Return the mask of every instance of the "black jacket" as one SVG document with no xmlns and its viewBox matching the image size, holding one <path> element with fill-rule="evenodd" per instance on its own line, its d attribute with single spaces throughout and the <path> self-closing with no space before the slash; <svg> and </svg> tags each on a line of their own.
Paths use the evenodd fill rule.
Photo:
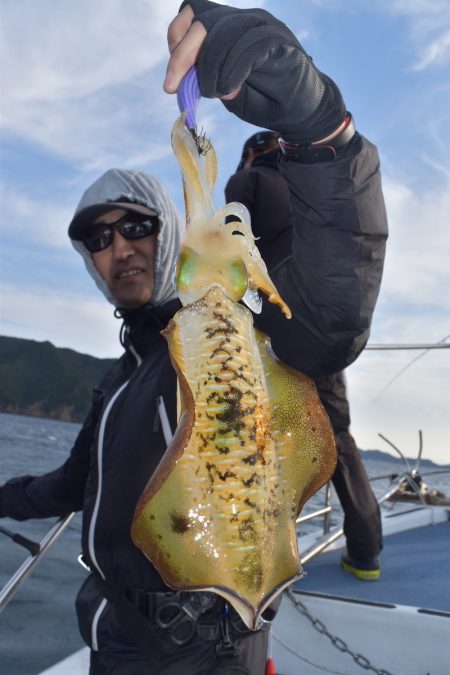
<svg viewBox="0 0 450 675">
<path fill-rule="evenodd" d="M 63 515 L 71 511 L 83 510 L 83 552 L 88 564 L 109 582 L 122 588 L 135 586 L 149 590 L 165 589 L 160 576 L 130 539 L 130 529 L 136 502 L 166 447 L 159 419 L 158 402 L 162 395 L 173 427 L 175 423 L 175 374 L 170 362 L 166 343 L 160 332 L 179 305 L 173 302 L 156 310 L 146 307 L 124 314 L 127 329 L 124 354 L 114 365 L 94 393 L 92 408 L 82 428 L 69 458 L 62 467 L 41 477 L 20 477 L 0 488 L 0 515 L 20 519 Z M 308 165 L 285 161 L 279 166 L 291 189 L 294 214 L 293 256 L 279 262 L 272 270 L 272 279 L 294 314 L 292 321 L 285 320 L 278 308 L 265 304 L 262 314 L 255 318 L 255 324 L 271 336 L 275 353 L 288 364 L 311 375 L 340 370 L 356 359 L 368 339 L 370 323 L 380 284 L 387 231 L 385 210 L 381 189 L 378 158 L 376 148 L 357 134 L 348 149 L 334 162 Z M 90 644 L 88 622 L 101 607 L 79 610 L 81 632 Z M 118 628 L 109 626 L 110 633 Z"/>
</svg>

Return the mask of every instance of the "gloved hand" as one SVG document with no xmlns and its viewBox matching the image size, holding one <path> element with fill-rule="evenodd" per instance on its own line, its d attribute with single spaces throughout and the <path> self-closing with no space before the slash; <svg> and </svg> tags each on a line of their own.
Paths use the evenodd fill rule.
<svg viewBox="0 0 450 675">
<path fill-rule="evenodd" d="M 189 0 L 181 4 L 180 11 L 188 4 L 194 13 L 194 21 L 200 21 L 208 33 L 199 53 L 198 70 L 200 90 L 204 97 L 220 97 L 240 87 L 238 95 L 230 100 L 223 100 L 224 106 L 240 118 L 255 125 L 279 131 L 285 140 L 303 143 L 320 139 L 335 131 L 345 118 L 346 110 L 341 94 L 334 82 L 316 68 L 292 32 L 282 23 L 265 10 L 255 9 L 243 10 L 217 4 L 208 0 Z"/>
</svg>

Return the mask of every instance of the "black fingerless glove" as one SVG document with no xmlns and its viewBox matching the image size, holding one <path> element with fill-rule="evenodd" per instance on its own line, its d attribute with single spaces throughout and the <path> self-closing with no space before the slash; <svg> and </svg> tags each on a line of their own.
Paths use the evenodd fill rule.
<svg viewBox="0 0 450 675">
<path fill-rule="evenodd" d="M 200 90 L 203 96 L 211 98 L 227 94 L 241 85 L 240 94 L 232 100 L 223 102 L 228 109 L 242 119 L 257 126 L 279 131 L 286 140 L 301 143 L 305 143 L 320 139 L 332 133 L 344 121 L 346 110 L 340 91 L 333 81 L 317 69 L 289 28 L 266 11 L 258 9 L 241 10 L 204 0 L 190 0 L 181 4 L 180 11 L 187 4 L 191 6 L 195 19 L 203 24 L 208 34 L 199 56 L 198 71 Z"/>
</svg>

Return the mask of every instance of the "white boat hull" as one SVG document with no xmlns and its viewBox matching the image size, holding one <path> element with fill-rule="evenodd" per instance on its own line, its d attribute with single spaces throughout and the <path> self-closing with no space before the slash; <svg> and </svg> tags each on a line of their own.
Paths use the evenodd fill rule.
<svg viewBox="0 0 450 675">
<path fill-rule="evenodd" d="M 329 633 L 340 638 L 354 654 L 359 654 L 378 670 L 384 670 L 395 675 L 447 675 L 450 671 L 450 615 L 427 614 L 412 607 L 394 605 L 390 607 L 339 600 L 332 597 L 298 593 L 294 594 L 313 616 L 323 623 Z M 277 672 L 287 675 L 316 675 L 321 672 L 343 673 L 347 674 L 368 673 L 367 669 L 357 663 L 349 653 L 343 652 L 334 646 L 327 635 L 319 633 L 308 618 L 300 614 L 289 598 L 285 595 L 273 627 L 273 653 Z"/>
</svg>

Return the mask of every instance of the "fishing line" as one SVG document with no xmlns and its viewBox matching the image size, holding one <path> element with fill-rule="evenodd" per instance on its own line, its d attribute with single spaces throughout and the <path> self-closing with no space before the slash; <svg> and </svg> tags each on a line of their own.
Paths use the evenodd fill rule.
<svg viewBox="0 0 450 675">
<path fill-rule="evenodd" d="M 379 400 L 385 392 L 399 377 L 417 361 L 428 353 L 435 346 L 431 345 L 430 346 L 410 361 L 393 376 L 388 382 L 385 386 L 372 400 L 375 401 Z M 435 344 L 440 345 L 446 342 L 450 335 L 448 335 Z"/>
</svg>

